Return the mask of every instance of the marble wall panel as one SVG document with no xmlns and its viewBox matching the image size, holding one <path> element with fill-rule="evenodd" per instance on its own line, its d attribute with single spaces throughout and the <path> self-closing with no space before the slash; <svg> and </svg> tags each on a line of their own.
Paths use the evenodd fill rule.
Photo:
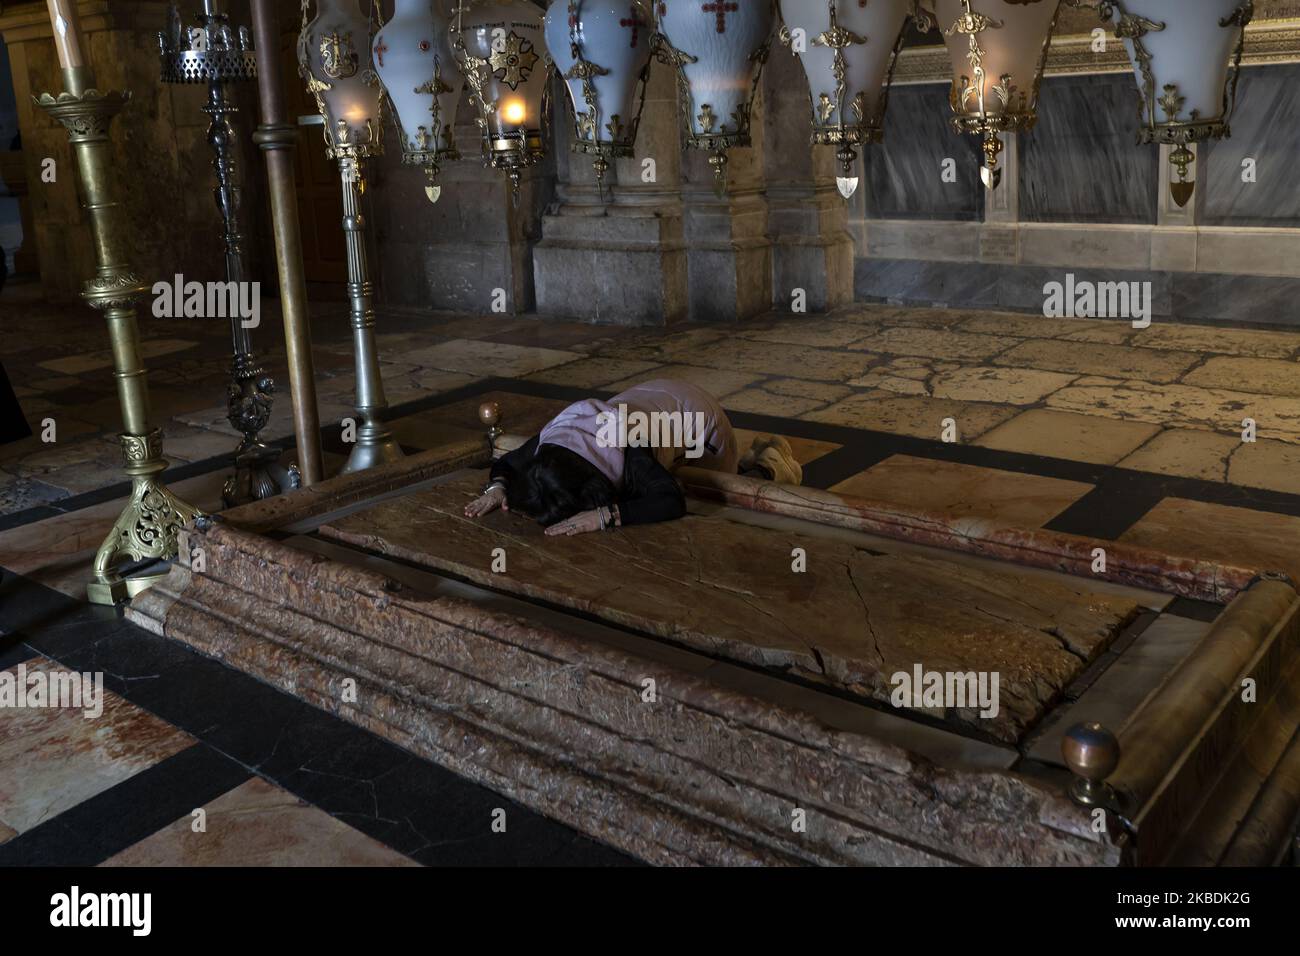
<svg viewBox="0 0 1300 956">
<path fill-rule="evenodd" d="M 958 135 L 949 126 L 951 111 L 948 101 L 948 86 L 941 83 L 896 87 L 890 92 L 883 143 L 863 147 L 865 202 L 867 219 L 923 219 L 976 221 L 983 218 L 984 197 L 978 174 L 980 153 L 975 137 Z M 956 182 L 942 182 L 943 162 L 947 157 L 956 160 Z"/>
<path fill-rule="evenodd" d="M 1236 109 L 1231 120 L 1231 139 L 1202 145 L 1198 189 L 1202 191 L 1201 222 L 1208 225 L 1300 227 L 1300 63 L 1244 68 L 1239 85 Z M 1243 182 L 1243 160 L 1253 159 L 1255 182 Z"/>
<path fill-rule="evenodd" d="M 1023 221 L 1038 221 L 1155 224 L 1159 165 L 1158 148 L 1136 146 L 1137 102 L 1135 82 L 1130 74 L 1110 75 L 1049 77 L 1042 82 L 1037 123 L 1033 131 L 1020 136 L 1020 208 Z"/>
</svg>

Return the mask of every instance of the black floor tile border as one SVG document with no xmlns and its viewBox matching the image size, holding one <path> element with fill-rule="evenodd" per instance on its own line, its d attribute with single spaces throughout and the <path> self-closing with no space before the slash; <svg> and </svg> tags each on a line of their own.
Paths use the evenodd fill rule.
<svg viewBox="0 0 1300 956">
<path fill-rule="evenodd" d="M 1048 524 L 1046 528 L 1106 540 L 1118 538 L 1162 498 L 1173 497 L 1269 513 L 1300 517 L 1300 495 L 1236 486 L 1199 479 L 1165 475 L 959 443 L 753 413 L 728 412 L 731 421 L 740 428 L 781 433 L 843 446 L 805 467 L 805 481 L 812 487 L 827 488 L 886 458 L 898 454 L 1091 484 L 1097 487 Z M 549 399 L 573 401 L 592 396 L 608 398 L 613 392 L 522 379 L 493 377 L 481 379 L 446 392 L 428 395 L 391 407 L 389 422 L 495 391 Z M 125 496 L 131 486 L 121 483 L 1 517 L 0 531 Z M 230 466 L 229 456 L 220 456 L 168 469 L 163 478 L 169 483 Z M 350 447 L 341 441 L 341 425 L 333 423 L 321 427 L 322 447 L 345 455 Z M 293 435 L 267 443 L 283 449 L 294 444 Z M 501 427 L 510 432 L 510 409 L 503 407 Z M 476 427 L 476 419 L 466 419 L 465 427 Z M 410 452 L 422 449 L 403 446 Z"/>
<path fill-rule="evenodd" d="M 239 764 L 200 742 L 164 759 L 0 845 L 0 866 L 93 866 L 134 845 L 248 780 L 252 774 Z"/>
<path fill-rule="evenodd" d="M 103 672 L 106 688 L 196 738 L 198 744 L 0 846 L 0 864 L 91 865 L 118 852 L 257 774 L 399 852 L 411 854 L 420 862 L 574 865 L 630 864 L 633 860 L 527 808 L 402 749 L 360 727 L 173 640 L 153 634 L 123 619 L 120 610 L 90 606 L 0 568 L 7 598 L 0 605 L 0 661 L 7 661 L 6 642 L 31 649 L 26 659 L 40 654 L 78 671 Z M 380 780 L 418 782 L 424 793 L 438 797 L 406 806 L 400 828 L 382 813 L 367 814 L 345 793 L 373 794 Z M 467 833 L 448 832 L 445 821 L 468 815 L 483 825 Z M 509 837 L 490 833 L 491 809 L 505 807 Z M 104 835 L 93 839 L 93 823 L 104 813 Z M 150 807 L 141 820 L 129 819 L 136 805 Z M 214 784 L 189 767 L 211 768 Z M 437 837 L 411 841 L 421 834 Z"/>
</svg>

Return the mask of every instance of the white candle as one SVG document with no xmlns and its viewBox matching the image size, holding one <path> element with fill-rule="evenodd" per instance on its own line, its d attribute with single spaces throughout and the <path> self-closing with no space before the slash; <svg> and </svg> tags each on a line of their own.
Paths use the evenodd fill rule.
<svg viewBox="0 0 1300 956">
<path fill-rule="evenodd" d="M 82 67 L 86 65 L 82 52 L 78 17 L 75 6 L 75 0 L 46 0 L 54 34 L 54 40 L 61 69 Z"/>
</svg>

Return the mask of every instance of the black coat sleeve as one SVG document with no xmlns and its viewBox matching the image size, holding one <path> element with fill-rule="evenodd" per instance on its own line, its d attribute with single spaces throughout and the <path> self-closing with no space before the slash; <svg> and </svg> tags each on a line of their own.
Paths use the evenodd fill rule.
<svg viewBox="0 0 1300 956">
<path fill-rule="evenodd" d="M 489 482 L 501 480 L 508 491 L 518 474 L 523 462 L 536 454 L 539 436 L 534 436 L 518 448 L 505 454 L 495 461 L 491 467 L 489 474 Z"/>
<path fill-rule="evenodd" d="M 644 524 L 681 518 L 686 512 L 685 496 L 675 478 L 660 464 L 651 451 L 644 448 L 631 448 L 626 451 L 624 477 L 624 492 L 618 503 L 622 525 Z"/>
</svg>

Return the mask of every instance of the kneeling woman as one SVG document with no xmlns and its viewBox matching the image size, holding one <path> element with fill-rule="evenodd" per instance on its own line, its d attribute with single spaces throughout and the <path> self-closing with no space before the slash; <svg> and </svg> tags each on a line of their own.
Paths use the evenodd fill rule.
<svg viewBox="0 0 1300 956">
<path fill-rule="evenodd" d="M 731 473 L 742 472 L 798 485 L 802 472 L 786 441 L 778 436 L 760 436 L 742 459 L 738 454 L 733 429 L 717 399 L 699 387 L 677 380 L 655 380 L 638 385 L 605 401 L 590 399 L 572 404 L 550 421 L 539 434 L 493 464 L 484 494 L 465 507 L 466 517 L 477 517 L 499 508 L 529 515 L 547 527 L 546 534 L 574 534 L 674 519 L 686 513 L 683 492 L 669 470 L 682 459 L 698 467 Z M 660 422 L 673 421 L 685 426 L 672 430 L 677 442 L 665 444 L 662 433 L 655 448 L 611 439 L 611 422 L 627 421 L 635 412 Z"/>
</svg>

